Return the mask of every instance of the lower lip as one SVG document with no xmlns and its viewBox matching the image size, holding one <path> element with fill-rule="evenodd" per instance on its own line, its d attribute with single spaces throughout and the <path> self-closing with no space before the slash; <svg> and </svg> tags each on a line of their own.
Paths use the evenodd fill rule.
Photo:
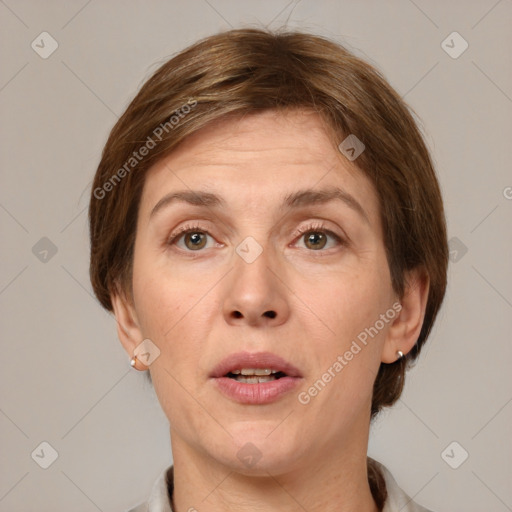
<svg viewBox="0 0 512 512">
<path fill-rule="evenodd" d="M 243 383 L 228 377 L 213 378 L 221 392 L 236 402 L 243 404 L 250 404 L 254 405 L 271 403 L 277 400 L 297 387 L 301 379 L 297 377 L 282 377 L 273 381 L 253 384 Z"/>
</svg>

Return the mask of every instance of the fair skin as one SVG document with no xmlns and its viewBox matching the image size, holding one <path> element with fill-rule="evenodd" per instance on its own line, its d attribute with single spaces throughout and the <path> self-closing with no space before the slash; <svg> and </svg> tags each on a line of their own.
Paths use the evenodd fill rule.
<svg viewBox="0 0 512 512">
<path fill-rule="evenodd" d="M 399 349 L 406 355 L 420 335 L 429 283 L 418 272 L 408 275 L 409 287 L 400 299 L 393 290 L 384 247 L 377 195 L 370 181 L 332 145 L 316 113 L 293 111 L 286 114 L 266 112 L 217 123 L 190 136 L 179 148 L 148 171 L 140 204 L 133 264 L 133 298 L 121 293 L 112 296 L 120 339 L 130 358 L 141 341 L 148 338 L 160 349 L 160 356 L 149 366 L 155 391 L 169 421 L 175 474 L 173 502 L 174 510 L 246 511 L 377 512 L 367 479 L 366 462 L 373 383 L 381 363 L 394 363 Z M 237 403 L 219 392 L 208 376 L 214 366 L 227 355 L 243 350 L 251 352 L 271 351 L 300 368 L 302 379 L 298 388 L 272 404 L 258 405 Z M 307 391 L 348 348 L 359 333 L 371 326 L 399 300 L 402 310 L 307 404 L 299 403 L 298 392 Z M 340 200 L 283 208 L 283 197 L 303 189 L 322 190 L 332 187 L 342 188 L 361 208 Z M 150 213 L 165 195 L 180 190 L 208 191 L 224 199 L 222 206 L 198 206 L 175 200 Z M 264 251 L 249 265 L 234 249 L 249 235 L 257 241 Z M 251 468 L 236 456 L 246 443 L 253 443 L 261 457 Z M 171 235 L 186 225 L 195 231 L 169 242 Z"/>
</svg>

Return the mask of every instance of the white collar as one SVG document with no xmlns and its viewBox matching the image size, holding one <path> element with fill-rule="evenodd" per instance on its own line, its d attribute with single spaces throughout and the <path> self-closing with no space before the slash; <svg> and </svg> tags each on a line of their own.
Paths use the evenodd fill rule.
<svg viewBox="0 0 512 512">
<path fill-rule="evenodd" d="M 387 491 L 387 497 L 382 512 L 432 512 L 416 503 L 401 489 L 388 469 L 382 464 L 374 460 L 375 465 L 376 464 L 384 478 Z"/>
</svg>

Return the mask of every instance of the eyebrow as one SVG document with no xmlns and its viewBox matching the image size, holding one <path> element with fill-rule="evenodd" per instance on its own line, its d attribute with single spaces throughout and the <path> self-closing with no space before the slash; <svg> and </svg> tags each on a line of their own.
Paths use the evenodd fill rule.
<svg viewBox="0 0 512 512">
<path fill-rule="evenodd" d="M 334 200 L 340 200 L 357 213 L 370 225 L 369 217 L 359 202 L 350 194 L 337 186 L 318 190 L 310 189 L 304 189 L 286 195 L 280 207 L 281 211 L 288 209 L 296 209 L 312 205 L 324 204 Z M 214 208 L 218 208 L 226 206 L 226 201 L 221 197 L 210 192 L 189 190 L 182 190 L 170 193 L 161 198 L 153 208 L 150 214 L 150 218 L 163 209 L 176 202 L 182 202 L 201 207 Z"/>
</svg>

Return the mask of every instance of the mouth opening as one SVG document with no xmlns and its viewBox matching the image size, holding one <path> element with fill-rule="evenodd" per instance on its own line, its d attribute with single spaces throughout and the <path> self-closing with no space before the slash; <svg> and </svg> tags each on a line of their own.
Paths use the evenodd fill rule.
<svg viewBox="0 0 512 512">
<path fill-rule="evenodd" d="M 256 377 L 263 378 L 263 376 L 255 376 L 257 375 L 251 376 L 246 376 L 239 374 L 234 374 L 230 372 L 224 376 L 235 380 L 243 381 L 244 380 L 248 380 Z M 264 376 L 265 380 L 276 380 L 286 376 L 287 375 L 283 372 L 279 371 L 279 372 L 272 374 L 269 376 Z"/>
</svg>

